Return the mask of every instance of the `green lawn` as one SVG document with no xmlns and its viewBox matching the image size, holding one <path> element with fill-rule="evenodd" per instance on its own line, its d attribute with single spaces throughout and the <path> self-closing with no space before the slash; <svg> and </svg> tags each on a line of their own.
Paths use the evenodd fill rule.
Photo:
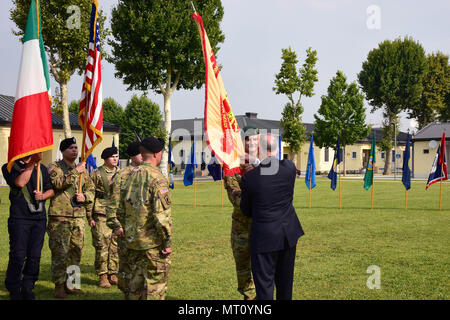
<svg viewBox="0 0 450 320">
<path fill-rule="evenodd" d="M 450 299 L 449 269 L 450 265 L 450 183 L 443 184 L 443 210 L 439 212 L 439 183 L 425 192 L 425 181 L 412 182 L 412 188 L 408 193 L 408 211 L 404 210 L 404 188 L 400 182 L 376 180 L 374 210 L 370 210 L 370 191 L 364 191 L 362 180 L 342 180 L 343 209 L 339 210 L 339 194 L 329 189 L 329 179 L 319 178 L 317 186 L 312 193 L 312 208 L 308 209 L 308 193 L 303 180 L 297 180 L 294 203 L 305 233 L 298 243 L 293 295 L 295 299 Z M 220 182 L 197 182 L 197 208 L 194 208 L 194 190 L 193 186 L 186 188 L 178 181 L 172 194 L 174 223 L 172 267 L 169 280 L 168 299 L 240 299 L 238 292 L 229 236 L 230 232 L 232 208 L 224 191 L 224 207 L 221 209 Z M 82 289 L 88 293 L 82 299 L 122 299 L 122 295 L 117 288 L 107 289 L 98 288 L 93 266 L 94 250 L 91 244 L 91 234 L 87 231 L 81 266 L 82 274 Z M 7 223 L 9 213 L 8 188 L 0 188 L 0 299 L 8 299 L 4 283 L 9 251 Z M 38 299 L 53 299 L 53 291 L 50 272 L 50 253 L 46 236 L 42 254 L 40 279 L 37 283 L 35 291 Z M 365 271 L 372 264 L 381 268 L 381 290 L 369 290 L 365 284 L 369 275 Z"/>
</svg>

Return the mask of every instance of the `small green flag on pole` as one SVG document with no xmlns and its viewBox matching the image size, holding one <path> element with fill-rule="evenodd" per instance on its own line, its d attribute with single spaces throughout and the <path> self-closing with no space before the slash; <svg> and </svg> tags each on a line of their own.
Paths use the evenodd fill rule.
<svg viewBox="0 0 450 320">
<path fill-rule="evenodd" d="M 368 161 L 364 178 L 364 187 L 367 191 L 372 186 L 373 182 L 373 174 L 374 165 L 376 161 L 375 156 L 375 151 L 376 139 L 375 134 L 372 139 L 371 149 L 370 152 Z"/>
</svg>

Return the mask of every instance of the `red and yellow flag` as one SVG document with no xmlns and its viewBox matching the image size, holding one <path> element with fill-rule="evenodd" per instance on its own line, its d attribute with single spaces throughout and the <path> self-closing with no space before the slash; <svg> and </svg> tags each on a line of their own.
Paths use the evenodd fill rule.
<svg viewBox="0 0 450 320">
<path fill-rule="evenodd" d="M 229 176 L 235 174 L 240 173 L 240 158 L 244 156 L 244 150 L 239 129 L 238 124 L 234 115 L 226 92 L 223 83 L 217 63 L 204 27 L 202 17 L 196 12 L 191 16 L 197 24 L 202 42 L 202 47 L 204 55 L 205 67 L 205 107 L 204 114 L 206 141 L 220 162 L 223 163 L 225 176 Z"/>
</svg>

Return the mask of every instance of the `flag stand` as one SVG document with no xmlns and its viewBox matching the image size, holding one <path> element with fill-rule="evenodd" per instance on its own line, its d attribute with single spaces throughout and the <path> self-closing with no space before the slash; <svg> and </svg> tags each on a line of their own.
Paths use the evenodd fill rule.
<svg viewBox="0 0 450 320">
<path fill-rule="evenodd" d="M 310 177 L 309 182 L 309 208 L 311 208 L 311 191 L 312 175 L 312 165 L 310 165 L 310 175 L 309 179 Z"/>
</svg>

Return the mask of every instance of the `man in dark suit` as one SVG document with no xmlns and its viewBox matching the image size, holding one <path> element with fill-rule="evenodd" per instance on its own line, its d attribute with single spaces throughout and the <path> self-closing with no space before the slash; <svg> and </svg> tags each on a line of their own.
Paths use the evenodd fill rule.
<svg viewBox="0 0 450 320">
<path fill-rule="evenodd" d="M 292 300 L 292 292 L 294 268 L 297 241 L 304 233 L 293 206 L 294 187 L 296 176 L 296 166 L 289 160 L 278 160 L 278 139 L 271 135 L 261 136 L 260 143 L 260 152 L 262 161 L 259 166 L 245 174 L 242 178 L 242 192 L 240 206 L 243 213 L 247 216 L 252 217 L 251 236 L 251 259 L 252 271 L 256 288 L 256 295 L 258 300 L 272 300 L 275 283 L 277 300 Z"/>
</svg>

